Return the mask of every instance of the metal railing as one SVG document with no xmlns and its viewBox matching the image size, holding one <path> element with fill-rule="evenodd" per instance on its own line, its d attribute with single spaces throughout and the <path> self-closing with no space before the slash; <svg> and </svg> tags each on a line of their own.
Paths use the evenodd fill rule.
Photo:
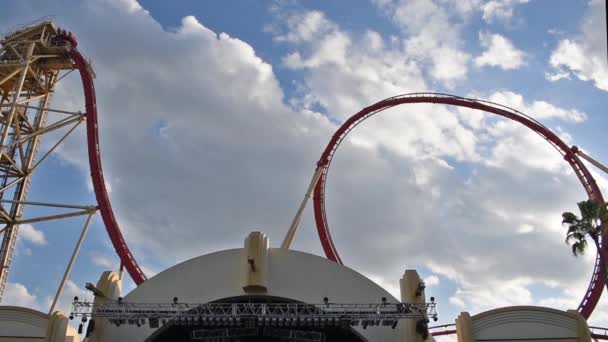
<svg viewBox="0 0 608 342">
<path fill-rule="evenodd" d="M 0 33 L 0 41 L 2 41 L 10 39 L 16 35 L 27 29 L 42 23 L 47 22 L 52 23 L 56 17 L 51 15 L 47 15 L 39 18 L 27 23 L 23 24 L 16 25 L 9 28 L 3 32 Z"/>
<path fill-rule="evenodd" d="M 590 326 L 589 328 L 590 330 L 591 336 L 593 339 L 600 340 L 608 340 L 608 328 L 606 328 Z"/>
</svg>

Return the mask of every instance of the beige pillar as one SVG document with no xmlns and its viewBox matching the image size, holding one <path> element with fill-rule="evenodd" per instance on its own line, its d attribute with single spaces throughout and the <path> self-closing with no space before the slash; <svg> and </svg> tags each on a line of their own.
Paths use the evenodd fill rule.
<svg viewBox="0 0 608 342">
<path fill-rule="evenodd" d="M 468 312 L 462 312 L 456 320 L 457 342 L 474 342 L 473 320 Z"/>
<path fill-rule="evenodd" d="M 69 325 L 69 320 L 61 311 L 56 311 L 49 315 L 49 320 L 45 340 L 47 342 L 75 342 L 80 341 L 77 331 Z"/>
<path fill-rule="evenodd" d="M 121 295 L 122 280 L 119 272 L 109 271 L 104 271 L 100 277 L 96 285 L 96 286 L 104 295 L 95 297 L 94 302 L 95 305 L 104 304 L 116 301 Z M 96 318 L 94 330 L 88 340 L 88 342 L 98 342 L 106 340 L 106 332 L 111 324 L 106 319 Z M 86 328 L 83 333 L 86 333 Z"/>
<path fill-rule="evenodd" d="M 253 232 L 245 239 L 244 252 L 244 260 L 242 260 L 242 265 L 244 272 L 244 281 L 243 290 L 246 292 L 266 292 L 268 283 L 268 274 L 269 270 L 268 263 L 268 258 L 269 240 L 267 236 L 260 232 Z"/>
<path fill-rule="evenodd" d="M 580 342 L 590 342 L 592 341 L 589 327 L 586 320 L 582 317 L 578 311 L 574 310 L 567 310 L 568 314 L 572 315 L 577 321 L 577 334 L 578 338 L 577 341 Z"/>
<path fill-rule="evenodd" d="M 425 303 L 424 283 L 418 274 L 416 270 L 406 270 L 403 276 L 400 280 L 401 300 L 404 303 Z M 417 320 L 406 320 L 404 326 L 404 335 L 402 340 L 406 342 L 422 342 L 423 340 L 421 335 L 416 332 L 416 328 Z"/>
</svg>

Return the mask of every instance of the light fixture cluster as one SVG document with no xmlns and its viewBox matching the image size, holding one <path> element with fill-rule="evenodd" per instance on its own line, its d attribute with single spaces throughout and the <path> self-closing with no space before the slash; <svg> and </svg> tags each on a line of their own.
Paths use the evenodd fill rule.
<svg viewBox="0 0 608 342">
<path fill-rule="evenodd" d="M 237 328 L 215 329 L 204 329 L 191 331 L 191 340 L 214 342 L 226 342 L 245 337 L 261 336 L 295 342 L 320 342 L 325 340 L 325 334 L 320 331 L 303 330 L 281 329 L 267 327 L 263 328 L 254 327 L 252 328 Z"/>
<path fill-rule="evenodd" d="M 168 303 L 132 303 L 120 298 L 115 302 L 104 304 L 96 304 L 89 302 L 80 302 L 75 296 L 70 320 L 80 316 L 84 324 L 88 318 L 103 318 L 117 326 L 128 325 L 140 327 L 147 325 L 152 330 L 168 324 L 172 325 L 198 327 L 205 329 L 288 328 L 303 328 L 307 331 L 335 327 L 342 328 L 359 327 L 387 327 L 396 328 L 400 320 L 408 320 L 412 319 L 425 324 L 431 319 L 438 320 L 433 296 L 430 303 L 389 303 L 386 297 L 382 297 L 380 303 L 362 304 L 350 303 L 346 304 L 332 303 L 327 297 L 323 297 L 323 304 L 289 303 L 182 303 L 176 296 Z"/>
</svg>

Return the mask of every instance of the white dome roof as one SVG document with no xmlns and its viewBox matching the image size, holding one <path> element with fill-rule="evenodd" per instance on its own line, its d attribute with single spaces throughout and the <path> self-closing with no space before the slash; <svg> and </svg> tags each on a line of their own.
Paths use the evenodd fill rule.
<svg viewBox="0 0 608 342">
<path fill-rule="evenodd" d="M 270 248 L 268 251 L 267 292 L 253 294 L 289 299 L 295 301 L 309 303 L 322 303 L 325 296 L 332 303 L 381 303 L 382 297 L 393 303 L 398 302 L 392 295 L 369 279 L 349 268 L 315 255 L 286 249 Z M 197 257 L 176 265 L 160 273 L 148 280 L 124 297 L 125 302 L 142 303 L 169 303 L 177 296 L 182 303 L 206 303 L 234 297 L 252 295 L 243 290 L 244 282 L 243 269 L 246 262 L 245 249 L 240 248 L 221 251 Z M 154 331 L 144 326 L 139 328 L 123 325 L 119 327 L 111 326 L 106 337 L 113 341 L 142 341 Z M 384 327 L 369 327 L 363 331 L 360 327 L 356 329 L 370 341 L 399 341 L 401 334 L 399 327 L 395 330 Z"/>
</svg>

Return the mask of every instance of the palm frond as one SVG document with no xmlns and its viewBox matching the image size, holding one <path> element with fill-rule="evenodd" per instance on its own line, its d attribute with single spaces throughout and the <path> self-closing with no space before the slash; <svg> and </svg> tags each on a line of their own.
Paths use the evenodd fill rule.
<svg viewBox="0 0 608 342">
<path fill-rule="evenodd" d="M 583 240 L 576 242 L 572 244 L 572 252 L 575 257 L 584 254 L 585 251 L 587 246 L 587 241 L 583 239 Z"/>
<path fill-rule="evenodd" d="M 577 215 L 571 212 L 564 212 L 562 215 L 562 224 L 572 224 L 577 221 L 579 221 L 579 219 Z"/>
<path fill-rule="evenodd" d="M 598 245 L 602 234 L 602 223 L 608 223 L 608 203 L 603 203 L 593 200 L 587 200 L 576 203 L 580 212 L 580 217 L 571 212 L 566 212 L 562 213 L 562 225 L 567 227 L 566 237 L 565 242 L 568 244 L 572 243 L 571 247 L 573 255 L 577 256 L 584 253 L 588 245 L 586 238 L 587 236 L 592 239 L 596 246 Z"/>
</svg>

